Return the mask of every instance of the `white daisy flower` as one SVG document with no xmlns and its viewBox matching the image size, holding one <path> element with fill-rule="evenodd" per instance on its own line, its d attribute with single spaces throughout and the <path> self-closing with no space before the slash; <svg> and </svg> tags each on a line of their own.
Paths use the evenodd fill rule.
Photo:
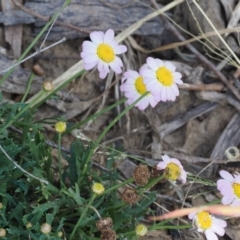
<svg viewBox="0 0 240 240">
<path fill-rule="evenodd" d="M 240 206 L 240 174 L 231 175 L 230 173 L 224 170 L 222 170 L 221 169 L 220 174 L 223 179 L 218 180 L 217 183 L 217 187 L 223 196 L 222 200 L 222 204 L 227 205 L 229 204 L 233 206 Z"/>
<path fill-rule="evenodd" d="M 148 91 L 148 90 L 144 82 L 143 78 L 137 71 L 129 70 L 123 74 L 122 83 L 120 87 L 120 91 L 124 92 L 125 97 L 128 98 L 127 103 L 130 105 L 140 97 Z M 155 107 L 158 103 L 153 96 L 150 91 L 149 93 L 134 106 L 138 107 L 141 111 L 147 108 L 149 104 L 153 107 Z"/>
<path fill-rule="evenodd" d="M 197 226 L 199 232 L 203 232 L 206 236 L 207 240 L 218 240 L 217 233 L 219 236 L 223 236 L 225 234 L 225 230 L 224 229 L 227 225 L 226 221 L 216 218 L 211 215 L 206 211 L 201 211 L 197 212 L 194 212 L 189 214 L 188 217 L 189 219 L 193 220 L 193 224 Z"/>
<path fill-rule="evenodd" d="M 177 86 L 177 84 L 183 84 L 182 79 L 181 81 L 182 76 L 179 72 L 175 72 L 176 68 L 173 64 L 167 61 L 163 61 L 159 59 L 155 59 L 151 57 L 147 57 L 147 69 L 146 67 L 141 69 L 140 73 L 144 78 L 144 83 L 145 81 L 147 87 L 152 93 L 156 98 L 157 101 L 164 101 L 164 102 L 168 100 L 175 101 L 177 96 L 179 95 L 179 90 Z"/>
<path fill-rule="evenodd" d="M 83 60 L 85 70 L 89 70 L 97 66 L 98 70 L 100 74 L 99 75 L 101 79 L 105 78 L 109 72 L 109 66 L 115 73 L 120 74 L 122 71 L 123 64 L 120 58 L 115 55 L 121 54 L 127 51 L 126 45 L 118 45 L 117 41 L 114 38 L 114 32 L 111 28 L 104 33 L 100 31 L 95 31 L 90 34 L 91 41 L 83 41 L 81 56 Z"/>
<path fill-rule="evenodd" d="M 162 161 L 157 164 L 157 169 L 160 170 L 164 170 L 164 177 L 170 181 L 174 181 L 179 180 L 183 183 L 186 183 L 187 175 L 185 170 L 184 170 L 182 165 L 178 159 L 174 158 L 170 158 L 169 156 L 166 155 L 162 156 Z"/>
</svg>

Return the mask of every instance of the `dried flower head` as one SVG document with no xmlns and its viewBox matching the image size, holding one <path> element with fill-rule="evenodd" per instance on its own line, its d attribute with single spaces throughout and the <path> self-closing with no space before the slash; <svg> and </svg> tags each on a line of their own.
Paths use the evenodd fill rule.
<svg viewBox="0 0 240 240">
<path fill-rule="evenodd" d="M 136 167 L 133 174 L 133 177 L 137 185 L 143 186 L 147 184 L 150 177 L 150 173 L 149 169 L 147 165 L 140 165 Z"/>
<path fill-rule="evenodd" d="M 123 63 L 119 57 L 117 57 L 117 54 L 121 54 L 127 51 L 126 45 L 118 45 L 118 44 L 114 37 L 114 32 L 111 28 L 104 33 L 100 31 L 95 31 L 90 34 L 91 41 L 84 41 L 82 45 L 82 49 L 81 56 L 83 60 L 85 70 L 89 70 L 97 66 L 99 73 L 100 78 L 103 79 L 106 77 L 109 72 L 109 67 L 119 75 L 122 71 Z"/>
<path fill-rule="evenodd" d="M 138 224 L 135 231 L 137 232 L 135 233 L 139 236 L 143 236 L 146 235 L 147 231 L 148 231 L 147 227 L 143 224 Z"/>
<path fill-rule="evenodd" d="M 36 63 L 36 65 L 35 63 L 32 67 L 32 71 L 35 75 L 39 76 L 43 76 L 44 75 L 44 71 L 40 65 Z"/>
<path fill-rule="evenodd" d="M 228 205 L 229 204 L 233 206 L 240 206 L 240 174 L 236 174 L 232 175 L 228 172 L 224 170 L 222 170 L 221 169 L 220 174 L 223 179 L 218 180 L 217 183 L 217 187 L 218 189 L 221 193 L 223 195 L 222 202 L 224 205 Z"/>
<path fill-rule="evenodd" d="M 56 123 L 55 126 L 55 131 L 59 133 L 63 133 L 66 129 L 66 122 L 60 121 Z"/>
<path fill-rule="evenodd" d="M 46 223 L 45 223 L 43 224 L 42 224 L 41 228 L 41 232 L 44 234 L 49 234 L 51 232 L 51 228 L 52 229 L 50 224 Z"/>
<path fill-rule="evenodd" d="M 1 238 L 6 236 L 6 230 L 4 228 L 0 228 L 0 236 Z"/>
<path fill-rule="evenodd" d="M 158 178 L 161 174 L 161 172 L 158 168 L 157 170 L 157 165 L 156 165 L 152 167 L 151 172 L 151 177 L 154 178 Z"/>
<path fill-rule="evenodd" d="M 206 236 L 207 240 L 217 240 L 218 238 L 216 234 L 222 236 L 226 233 L 225 232 L 224 228 L 227 226 L 226 221 L 216 218 L 211 215 L 206 211 L 198 211 L 200 212 L 195 212 L 191 213 L 188 215 L 189 219 L 193 220 L 193 224 L 197 226 L 199 232 L 203 232 Z"/>
<path fill-rule="evenodd" d="M 103 218 L 99 220 L 96 224 L 98 230 L 101 231 L 105 231 L 111 229 L 113 225 L 112 223 L 112 219 L 110 218 Z"/>
<path fill-rule="evenodd" d="M 130 204 L 136 203 L 139 199 L 139 197 L 135 189 L 128 187 L 126 187 L 121 196 L 123 200 L 124 201 Z"/>
<path fill-rule="evenodd" d="M 116 240 L 116 232 L 114 230 L 108 229 L 110 230 L 102 231 L 101 237 L 101 240 Z"/>
<path fill-rule="evenodd" d="M 92 191 L 96 194 L 102 194 L 105 190 L 104 186 L 100 183 L 94 183 L 92 186 Z"/>
</svg>

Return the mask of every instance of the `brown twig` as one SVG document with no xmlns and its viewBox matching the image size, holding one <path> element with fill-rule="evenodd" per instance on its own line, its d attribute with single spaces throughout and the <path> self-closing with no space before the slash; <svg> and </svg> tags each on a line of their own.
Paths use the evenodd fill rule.
<svg viewBox="0 0 240 240">
<path fill-rule="evenodd" d="M 240 100 L 240 96 L 237 90 L 229 81 L 215 66 L 212 62 L 211 62 L 194 47 L 191 44 L 187 43 L 186 46 L 189 50 L 199 58 L 209 69 L 213 71 L 216 75 L 232 92 L 236 97 L 239 101 Z M 169 22 L 167 18 L 162 15 L 160 15 L 161 18 L 165 23 L 168 27 L 169 30 L 181 41 L 186 41 L 186 40 L 183 35 L 179 32 L 175 26 Z M 154 0 L 150 0 L 155 8 L 158 8 Z"/>
<path fill-rule="evenodd" d="M 22 10 L 23 11 L 29 14 L 42 20 L 47 22 L 49 21 L 49 17 L 46 17 L 36 12 L 31 9 L 27 8 L 15 0 L 12 0 L 16 6 Z M 77 27 L 74 25 L 66 23 L 60 21 L 56 21 L 55 24 L 69 28 L 79 32 L 83 32 L 89 34 L 90 34 L 90 31 Z"/>
</svg>

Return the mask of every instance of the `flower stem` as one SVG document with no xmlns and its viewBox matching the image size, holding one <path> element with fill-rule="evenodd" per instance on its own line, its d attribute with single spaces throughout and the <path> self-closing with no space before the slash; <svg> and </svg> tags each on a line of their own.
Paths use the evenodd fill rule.
<svg viewBox="0 0 240 240">
<path fill-rule="evenodd" d="M 69 239 L 71 240 L 73 237 L 77 229 L 80 225 L 82 220 L 87 212 L 92 203 L 96 197 L 98 195 L 94 194 L 93 195 L 90 200 L 86 207 L 84 208 L 82 213 L 79 219 L 72 232 Z"/>
<path fill-rule="evenodd" d="M 61 149 L 61 133 L 58 133 L 58 163 L 59 177 L 59 181 L 61 185 L 62 179 L 62 164 Z"/>
<path fill-rule="evenodd" d="M 77 128 L 78 128 L 89 121 L 109 111 L 115 107 L 121 104 L 127 100 L 128 99 L 124 98 L 120 100 L 112 105 L 107 107 L 96 113 L 92 115 L 80 122 L 68 128 L 63 134 L 66 134 Z"/>
<path fill-rule="evenodd" d="M 84 175 L 86 171 L 88 166 L 88 162 L 89 162 L 95 150 L 98 146 L 103 138 L 106 134 L 117 121 L 123 116 L 132 108 L 141 100 L 150 93 L 148 92 L 147 92 L 144 94 L 135 101 L 130 105 L 123 111 L 114 119 L 113 120 L 104 130 L 97 139 L 93 147 L 90 151 L 88 155 L 88 157 L 84 166 L 83 173 Z"/>
<path fill-rule="evenodd" d="M 32 72 L 29 78 L 26 90 L 24 95 L 21 101 L 23 103 L 25 100 L 28 94 L 33 80 L 35 76 L 36 75 Z"/>
</svg>

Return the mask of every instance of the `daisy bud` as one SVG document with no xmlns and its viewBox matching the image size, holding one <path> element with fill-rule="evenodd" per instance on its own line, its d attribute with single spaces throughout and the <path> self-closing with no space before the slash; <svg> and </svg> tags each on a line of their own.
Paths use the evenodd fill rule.
<svg viewBox="0 0 240 240">
<path fill-rule="evenodd" d="M 63 133 L 66 129 L 66 123 L 62 121 L 60 121 L 56 123 L 55 126 L 55 131 L 59 133 Z"/>
<path fill-rule="evenodd" d="M 45 224 L 42 224 L 41 228 L 41 232 L 44 234 L 49 234 L 51 231 L 51 225 L 47 223 L 43 223 Z"/>
<path fill-rule="evenodd" d="M 224 228 L 227 226 L 226 221 L 216 218 L 211 215 L 206 211 L 198 211 L 200 212 L 195 212 L 191 213 L 188 215 L 189 219 L 193 220 L 193 225 L 196 225 L 198 229 L 199 232 L 203 232 L 206 236 L 207 240 L 219 239 L 218 238 L 216 234 L 222 236 L 226 233 L 225 232 Z"/>
<path fill-rule="evenodd" d="M 61 238 L 63 236 L 63 232 L 61 231 L 60 230 L 57 234 L 57 236 Z"/>
<path fill-rule="evenodd" d="M 136 167 L 133 174 L 133 177 L 137 185 L 143 186 L 147 184 L 150 177 L 150 173 L 149 169 L 147 165 L 140 165 Z"/>
<path fill-rule="evenodd" d="M 103 193 L 105 190 L 104 186 L 100 183 L 94 183 L 92 186 L 92 190 L 95 194 L 99 194 L 98 195 Z"/>
<path fill-rule="evenodd" d="M 135 189 L 128 187 L 126 187 L 121 196 L 121 197 L 123 200 L 124 201 L 130 204 L 136 203 L 139 199 L 139 197 Z"/>
<path fill-rule="evenodd" d="M 1 238 L 6 236 L 6 230 L 4 228 L 0 228 L 0 236 Z"/>
<path fill-rule="evenodd" d="M 112 224 L 112 219 L 110 218 L 102 218 L 104 219 L 100 219 L 96 224 L 98 230 L 101 231 L 105 231 L 111 229 L 113 225 Z"/>
<path fill-rule="evenodd" d="M 1 201 L 0 203 L 0 209 L 4 208 L 3 207 L 3 203 Z"/>
<path fill-rule="evenodd" d="M 29 221 L 26 225 L 27 230 L 28 229 L 32 227 L 32 225 Z"/>
<path fill-rule="evenodd" d="M 116 232 L 113 230 L 109 229 L 105 231 L 102 231 L 101 238 L 101 240 L 116 240 Z"/>
<path fill-rule="evenodd" d="M 147 227 L 143 224 L 138 224 L 135 231 L 137 232 L 135 233 L 139 236 L 143 236 L 146 235 L 147 231 L 148 231 Z"/>
<path fill-rule="evenodd" d="M 49 92 L 51 92 L 52 91 L 54 87 L 52 82 L 47 80 L 43 82 L 42 86 L 44 90 L 44 91 Z"/>
</svg>

